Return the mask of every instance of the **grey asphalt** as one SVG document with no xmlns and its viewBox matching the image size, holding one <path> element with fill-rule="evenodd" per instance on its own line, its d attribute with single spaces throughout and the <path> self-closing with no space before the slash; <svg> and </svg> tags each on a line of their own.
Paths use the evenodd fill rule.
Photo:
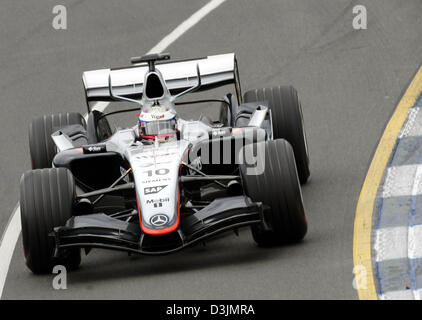
<svg viewBox="0 0 422 320">
<path fill-rule="evenodd" d="M 244 89 L 283 84 L 293 84 L 298 90 L 302 102 L 310 149 L 312 179 L 303 189 L 310 231 L 301 244 L 269 249 L 256 248 L 248 229 L 242 230 L 239 237 L 229 234 L 214 241 L 173 255 L 161 257 L 130 257 L 122 253 L 95 250 L 83 260 L 81 269 L 68 275 L 68 290 L 55 291 L 52 287 L 52 275 L 34 276 L 25 268 L 20 239 L 15 251 L 3 294 L 3 299 L 185 299 L 354 299 L 358 297 L 352 285 L 353 275 L 352 245 L 354 214 L 359 193 L 374 150 L 386 124 L 400 97 L 421 62 L 422 50 L 422 2 L 418 0 L 283 0 L 228 0 L 168 48 L 175 59 L 230 52 L 236 52 L 239 61 L 241 81 Z M 4 230 L 8 219 L 19 198 L 18 185 L 21 173 L 29 168 L 27 127 L 32 116 L 67 111 L 85 111 L 81 77 L 82 71 L 98 68 L 127 65 L 130 57 L 145 53 L 186 18 L 205 4 L 204 0 L 178 0 L 62 1 L 68 8 L 68 31 L 56 31 L 51 26 L 53 1 L 22 2 L 3 0 L 0 6 L 0 104 L 2 113 L 0 117 L 0 231 Z M 368 8 L 368 30 L 355 31 L 352 27 L 352 7 L 359 3 Z M 208 109 L 204 107 L 200 110 L 181 110 L 182 115 L 196 116 L 201 112 L 207 113 Z"/>
</svg>

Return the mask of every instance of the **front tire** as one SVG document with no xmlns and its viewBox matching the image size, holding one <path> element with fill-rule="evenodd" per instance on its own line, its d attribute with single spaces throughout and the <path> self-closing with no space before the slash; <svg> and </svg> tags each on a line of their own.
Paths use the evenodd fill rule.
<svg viewBox="0 0 422 320">
<path fill-rule="evenodd" d="M 263 246 L 270 246 L 285 243 L 297 242 L 303 239 L 307 231 L 307 225 L 300 186 L 292 146 L 285 140 L 280 139 L 258 143 L 258 148 L 257 161 L 261 161 L 265 166 L 262 173 L 258 174 L 248 174 L 247 168 L 243 163 L 240 167 L 245 193 L 255 202 L 261 202 L 270 208 L 269 222 L 267 221 L 272 230 L 264 230 L 261 225 L 256 225 L 252 226 L 252 235 L 257 244 Z M 253 145 L 247 145 L 244 152 L 252 152 Z"/>
<path fill-rule="evenodd" d="M 268 106 L 271 111 L 273 123 L 273 139 L 285 139 L 291 144 L 293 148 L 299 176 L 301 184 L 306 183 L 310 175 L 309 162 L 309 158 L 306 135 L 303 119 L 301 105 L 295 88 L 291 86 L 277 86 L 275 87 L 258 89 L 247 91 L 244 95 L 244 102 L 251 102 L 268 101 Z"/>
<path fill-rule="evenodd" d="M 50 169 L 41 169 L 29 171 L 23 174 L 20 184 L 20 203 L 22 230 L 23 245 L 26 264 L 33 273 L 38 274 L 49 273 L 55 265 L 63 265 L 69 270 L 76 269 L 79 265 L 81 260 L 80 249 L 73 249 L 64 250 L 62 255 L 58 259 L 53 257 L 55 246 L 54 238 L 49 235 L 55 227 L 64 226 L 66 222 L 72 215 L 75 193 L 75 187 L 73 177 L 70 171 L 64 168 L 54 168 Z"/>
</svg>

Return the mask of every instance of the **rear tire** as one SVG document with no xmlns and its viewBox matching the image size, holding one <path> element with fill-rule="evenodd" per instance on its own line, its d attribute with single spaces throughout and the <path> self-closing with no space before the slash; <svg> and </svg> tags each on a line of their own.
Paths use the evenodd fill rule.
<svg viewBox="0 0 422 320">
<path fill-rule="evenodd" d="M 273 123 L 273 139 L 285 139 L 291 144 L 293 148 L 300 181 L 302 184 L 306 183 L 310 175 L 309 162 L 309 156 L 308 152 L 306 134 L 304 126 L 302 111 L 300 102 L 295 88 L 291 86 L 276 86 L 276 87 L 251 90 L 245 93 L 244 98 L 244 102 L 249 102 L 268 101 L 268 106 L 271 111 Z"/>
<path fill-rule="evenodd" d="M 58 259 L 53 257 L 55 246 L 54 237 L 49 236 L 55 227 L 64 226 L 66 222 L 72 215 L 73 206 L 75 194 L 75 187 L 73 177 L 70 171 L 64 168 L 53 168 L 49 169 L 41 169 L 29 171 L 23 174 L 20 183 L 20 203 L 22 230 L 23 245 L 26 264 L 33 273 L 38 274 L 49 273 L 55 265 L 63 265 L 69 270 L 77 269 L 81 262 L 80 249 L 75 248 L 64 250 L 62 255 Z"/>
<path fill-rule="evenodd" d="M 256 225 L 252 226 L 252 234 L 255 241 L 262 246 L 279 245 L 277 244 L 297 242 L 303 239 L 307 231 L 307 227 L 300 185 L 299 181 L 292 146 L 285 140 L 280 139 L 258 143 L 266 150 L 258 149 L 257 161 L 262 161 L 265 165 L 263 173 L 258 175 L 248 174 L 246 166 L 242 164 L 240 167 L 245 193 L 255 202 L 261 202 L 265 205 L 270 207 L 269 224 L 272 230 L 264 230 L 261 225 Z M 245 146 L 245 152 L 252 152 L 252 145 Z M 265 159 L 261 158 L 265 155 Z"/>
<path fill-rule="evenodd" d="M 29 128 L 29 143 L 31 162 L 32 169 L 51 168 L 53 159 L 56 154 L 56 147 L 51 135 L 53 133 L 57 130 L 68 125 L 72 125 L 79 124 L 86 128 L 85 120 L 80 113 L 64 113 L 62 114 L 38 116 L 31 121 Z"/>
</svg>

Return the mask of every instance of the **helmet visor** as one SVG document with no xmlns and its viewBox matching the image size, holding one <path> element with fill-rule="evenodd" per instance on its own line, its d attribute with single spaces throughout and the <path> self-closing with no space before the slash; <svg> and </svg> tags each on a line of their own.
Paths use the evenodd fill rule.
<svg viewBox="0 0 422 320">
<path fill-rule="evenodd" d="M 163 135 L 174 134 L 176 131 L 176 121 L 177 120 L 173 119 L 172 120 L 150 121 L 151 122 L 140 121 L 139 125 L 141 134 L 146 136 L 157 135 Z"/>
</svg>

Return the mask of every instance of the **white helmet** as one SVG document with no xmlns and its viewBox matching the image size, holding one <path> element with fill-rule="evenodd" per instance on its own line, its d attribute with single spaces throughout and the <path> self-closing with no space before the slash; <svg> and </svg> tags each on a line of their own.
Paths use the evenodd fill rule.
<svg viewBox="0 0 422 320">
<path fill-rule="evenodd" d="M 153 106 L 144 107 L 142 111 L 139 115 L 139 126 L 138 124 L 139 134 L 140 138 L 145 142 L 154 142 L 157 138 L 159 142 L 165 142 L 177 139 L 177 130 L 176 113 L 173 109 L 163 105 L 151 105 Z"/>
</svg>

